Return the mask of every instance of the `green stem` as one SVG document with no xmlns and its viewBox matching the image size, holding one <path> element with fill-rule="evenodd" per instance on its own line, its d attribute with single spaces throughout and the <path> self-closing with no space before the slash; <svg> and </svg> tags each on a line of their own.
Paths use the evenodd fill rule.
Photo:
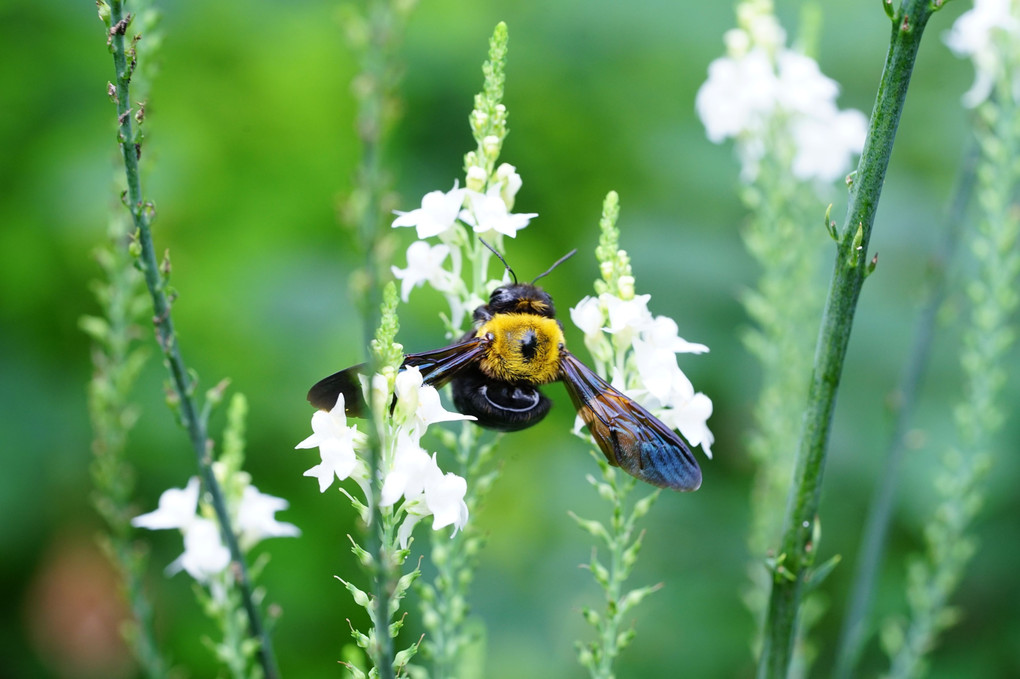
<svg viewBox="0 0 1020 679">
<path fill-rule="evenodd" d="M 267 679 L 276 679 L 279 675 L 269 637 L 265 631 L 255 602 L 246 563 L 235 536 L 222 491 L 213 472 L 205 419 L 199 416 L 194 396 L 195 385 L 183 360 L 176 340 L 166 282 L 157 262 L 151 231 L 151 206 L 143 198 L 138 161 L 141 150 L 133 132 L 130 104 L 130 83 L 135 63 L 129 64 L 125 36 L 132 17 L 124 12 L 124 0 L 111 0 L 109 37 L 116 73 L 115 88 L 119 130 L 118 139 L 123 158 L 127 185 L 126 203 L 136 229 L 140 253 L 137 260 L 153 302 L 153 320 L 158 340 L 169 371 L 181 421 L 188 433 L 205 487 L 210 495 L 224 541 L 231 553 L 233 569 L 248 618 L 251 636 L 259 642 L 258 658 Z"/>
<path fill-rule="evenodd" d="M 359 244 L 365 261 L 363 285 L 358 296 L 366 347 L 376 346 L 375 333 L 379 326 L 382 297 L 381 279 L 387 274 L 378 251 L 383 217 L 382 203 L 387 189 L 381 157 L 387 124 L 386 106 L 396 81 L 393 50 L 400 17 L 390 0 L 372 0 L 366 5 L 364 18 L 367 42 L 360 47 L 362 89 L 358 99 L 357 132 L 361 147 L 361 157 L 356 184 L 358 211 L 355 219 Z M 385 426 L 384 418 L 376 416 L 370 408 L 367 414 L 367 448 L 370 478 L 374 493 L 368 499 L 370 515 L 366 538 L 367 550 L 373 557 L 371 618 L 376 645 L 369 651 L 380 679 L 394 679 L 394 641 L 390 625 L 391 594 L 397 582 L 399 566 L 396 555 L 389 552 L 387 545 L 394 544 L 379 501 L 381 493 L 382 443 L 386 438 L 379 428 Z M 369 375 L 377 374 L 385 360 L 374 351 L 368 353 Z"/>
<path fill-rule="evenodd" d="M 836 260 L 819 332 L 806 412 L 795 467 L 765 625 L 758 674 L 759 679 L 786 678 L 793 650 L 798 609 L 815 550 L 812 543 L 828 441 L 837 392 L 860 291 L 869 266 L 865 258 L 876 211 L 915 60 L 926 23 L 937 7 L 931 0 L 904 0 L 893 18 L 892 35 L 864 148 L 850 193 L 847 216 L 838 244 Z"/>
<path fill-rule="evenodd" d="M 880 485 L 872 500 L 868 518 L 861 540 L 861 549 L 841 634 L 834 679 L 848 679 L 853 676 L 866 633 L 865 625 L 870 611 L 875 577 L 882 559 L 887 531 L 891 518 L 896 492 L 899 488 L 899 472 L 906 447 L 905 441 L 928 361 L 937 313 L 945 298 L 948 278 L 946 272 L 957 251 L 965 212 L 974 188 L 976 163 L 978 158 L 977 145 L 973 144 L 966 156 L 947 216 L 944 239 L 932 261 L 928 298 L 920 315 L 909 355 L 909 361 L 897 391 L 899 398 L 889 448 L 880 478 Z"/>
<path fill-rule="evenodd" d="M 619 474 L 615 474 L 610 482 L 613 487 L 613 502 L 609 547 L 610 554 L 609 583 L 606 592 L 606 606 L 604 623 L 600 631 L 601 654 L 599 660 L 599 664 L 594 676 L 600 679 L 611 679 L 615 676 L 613 668 L 621 650 L 618 644 L 620 627 L 623 615 L 620 605 L 623 593 L 623 585 L 629 573 L 629 568 L 624 562 L 624 553 L 629 546 L 632 524 L 625 516 L 625 500 L 636 483 L 629 477 L 617 483 Z"/>
</svg>

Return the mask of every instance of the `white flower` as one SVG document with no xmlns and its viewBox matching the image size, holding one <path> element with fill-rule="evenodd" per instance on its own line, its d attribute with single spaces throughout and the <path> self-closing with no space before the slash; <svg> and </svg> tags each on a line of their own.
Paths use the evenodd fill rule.
<svg viewBox="0 0 1020 679">
<path fill-rule="evenodd" d="M 816 61 L 810 57 L 784 48 L 776 57 L 778 76 L 776 94 L 778 107 L 788 113 L 827 118 L 835 109 L 835 100 L 839 92 L 839 86 L 835 81 L 822 74 Z"/>
<path fill-rule="evenodd" d="M 460 212 L 460 219 L 472 227 L 476 233 L 483 234 L 492 231 L 511 237 L 516 237 L 517 231 L 526 227 L 532 217 L 536 217 L 538 213 L 524 213 L 516 214 L 510 213 L 504 200 L 500 194 L 500 184 L 493 184 L 485 194 L 469 191 L 467 195 L 469 208 Z"/>
<path fill-rule="evenodd" d="M 678 326 L 672 318 L 665 316 L 658 316 L 642 328 L 642 338 L 653 346 L 662 348 L 674 353 L 692 353 L 699 354 L 708 352 L 709 348 L 703 344 L 689 342 L 678 336 Z"/>
<path fill-rule="evenodd" d="M 320 492 L 324 492 L 332 483 L 334 478 L 341 480 L 348 478 L 355 470 L 359 462 L 354 450 L 355 444 L 364 436 L 353 426 L 347 427 L 343 394 L 341 393 L 334 408 L 328 412 L 320 410 L 313 414 L 311 422 L 313 434 L 294 447 L 298 449 L 318 447 L 320 451 L 321 463 L 306 471 L 303 475 L 315 477 L 319 480 Z"/>
<path fill-rule="evenodd" d="M 408 433 L 401 433 L 398 438 L 392 467 L 385 477 L 380 499 L 380 506 L 384 507 L 391 506 L 402 497 L 409 501 L 417 500 L 424 492 L 426 480 L 434 461 Z"/>
<path fill-rule="evenodd" d="M 853 157 L 861 153 L 867 133 L 868 119 L 859 110 L 834 111 L 830 118 L 815 118 L 803 117 L 791 122 L 790 129 L 796 148 L 791 170 L 797 178 L 805 180 L 816 178 L 822 181 L 831 182 L 843 176 L 851 165 Z"/>
<path fill-rule="evenodd" d="M 727 55 L 736 59 L 745 55 L 751 49 L 751 38 L 747 31 L 739 28 L 728 29 L 724 34 L 723 39 Z"/>
<path fill-rule="evenodd" d="M 858 111 L 840 111 L 836 105 L 839 88 L 837 83 L 823 74 L 814 59 L 783 46 L 785 34 L 772 13 L 772 3 L 762 0 L 749 0 L 738 5 L 738 22 L 742 28 L 729 31 L 725 34 L 728 56 L 714 60 L 709 67 L 708 78 L 698 91 L 695 104 L 709 140 L 718 143 L 730 137 L 737 140 L 736 150 L 741 162 L 741 179 L 749 183 L 757 177 L 761 160 L 770 149 L 792 147 L 794 155 L 791 172 L 798 179 L 831 182 L 848 172 L 853 155 L 861 153 L 866 135 L 866 117 Z"/>
<path fill-rule="evenodd" d="M 723 57 L 716 59 L 709 65 L 708 78 L 696 94 L 695 108 L 706 129 L 709 140 L 715 143 L 746 133 L 757 133 L 762 131 L 764 121 L 774 108 L 778 82 L 771 59 L 765 50 L 756 48 L 739 58 Z"/>
<path fill-rule="evenodd" d="M 963 102 L 968 107 L 974 107 L 986 100 L 991 93 L 996 81 L 1001 75 L 1007 63 L 1017 64 L 1020 39 L 1020 5 L 1014 0 L 975 0 L 973 8 L 962 14 L 943 38 L 948 46 L 958 57 L 971 57 L 975 68 L 975 82 L 968 92 L 963 95 Z M 1013 81 L 1013 97 L 1020 97 L 1020 73 Z"/>
<path fill-rule="evenodd" d="M 703 451 L 707 457 L 712 458 L 711 445 L 714 441 L 714 436 L 708 427 L 707 420 L 712 414 L 712 403 L 710 398 L 701 392 L 692 394 L 689 398 L 681 399 L 678 394 L 674 394 L 669 408 L 658 412 L 658 417 L 668 426 L 678 430 L 692 447 L 700 445 Z"/>
<path fill-rule="evenodd" d="M 406 431 L 398 435 L 397 447 L 392 467 L 385 477 L 381 494 L 380 505 L 384 507 L 391 506 L 403 497 L 404 502 L 402 506 L 407 515 L 398 531 L 398 538 L 402 546 L 406 546 L 415 525 L 426 516 L 433 514 L 433 529 L 437 530 L 452 524 L 458 529 L 465 527 L 468 517 L 468 509 L 464 499 L 466 492 L 466 480 L 453 473 L 442 473 L 434 454 L 430 457 Z"/>
<path fill-rule="evenodd" d="M 231 559 L 229 551 L 223 543 L 218 522 L 198 516 L 199 477 L 192 477 L 185 489 L 169 489 L 162 494 L 156 511 L 136 517 L 131 523 L 136 526 L 152 529 L 178 528 L 184 536 L 184 553 L 167 567 L 167 574 L 171 575 L 183 569 L 199 582 L 208 583 L 210 577 L 224 571 Z M 298 535 L 300 531 L 294 525 L 275 521 L 274 512 L 288 507 L 285 500 L 260 493 L 254 486 L 244 485 L 240 501 L 228 508 L 236 518 L 236 528 L 239 532 L 241 548 L 246 550 L 265 537 L 290 536 Z"/>
<path fill-rule="evenodd" d="M 586 337 L 596 336 L 601 334 L 604 322 L 604 317 L 600 303 L 598 298 L 587 296 L 579 301 L 575 306 L 570 309 L 570 317 L 574 324 L 583 331 Z"/>
<path fill-rule="evenodd" d="M 410 366 L 398 372 L 394 382 L 394 394 L 397 400 L 397 408 L 402 412 L 410 415 L 416 412 L 419 406 L 419 393 L 423 384 L 423 378 L 418 366 Z"/>
<path fill-rule="evenodd" d="M 636 339 L 634 345 L 634 357 L 642 387 L 630 395 L 655 413 L 662 422 L 672 429 L 677 429 L 692 447 L 701 446 L 707 457 L 712 458 L 711 446 L 715 438 L 706 423 L 712 412 L 712 401 L 705 395 L 695 391 L 691 382 L 676 363 L 675 354 L 660 347 L 655 347 Z"/>
<path fill-rule="evenodd" d="M 200 488 L 200 481 L 198 477 L 192 477 L 185 488 L 181 489 L 171 488 L 162 493 L 158 502 L 158 509 L 152 512 L 135 517 L 130 523 L 134 526 L 153 530 L 174 528 L 183 530 L 196 520 Z"/>
<path fill-rule="evenodd" d="M 474 416 L 466 415 L 456 411 L 448 411 L 443 407 L 438 390 L 433 385 L 423 385 L 419 393 L 419 406 L 415 413 L 417 429 L 422 434 L 429 425 L 440 422 L 468 420 L 476 420 Z"/>
<path fill-rule="evenodd" d="M 502 163 L 497 169 L 495 173 L 495 179 L 500 185 L 500 194 L 508 210 L 512 209 L 514 204 L 515 198 L 522 185 L 522 180 L 515 167 L 507 163 Z"/>
<path fill-rule="evenodd" d="M 463 204 L 466 189 L 460 189 L 456 180 L 453 188 L 450 192 L 435 191 L 428 193 L 423 197 L 420 208 L 407 212 L 394 211 L 398 216 L 392 223 L 392 227 L 414 226 L 420 239 L 439 235 L 452 227 Z"/>
<path fill-rule="evenodd" d="M 229 550 L 223 544 L 218 525 L 210 519 L 195 518 L 184 532 L 184 553 L 167 567 L 167 574 L 171 575 L 183 569 L 197 581 L 205 583 L 213 576 L 221 572 L 229 565 L 231 558 Z"/>
<path fill-rule="evenodd" d="M 772 13 L 771 2 L 767 7 L 741 17 L 738 8 L 738 22 L 745 24 L 750 39 L 750 43 L 761 47 L 770 52 L 774 52 L 779 49 L 785 44 L 786 36 L 785 31 Z M 743 4 L 741 8 L 747 5 Z"/>
<path fill-rule="evenodd" d="M 397 398 L 399 411 L 404 414 L 416 435 L 420 438 L 429 425 L 440 422 L 477 419 L 475 417 L 444 409 L 437 389 L 430 385 L 424 385 L 420 369 L 414 365 L 401 371 L 395 379 L 394 391 Z"/>
<path fill-rule="evenodd" d="M 292 524 L 275 520 L 275 513 L 288 507 L 288 502 L 281 498 L 262 493 L 255 486 L 249 485 L 244 488 L 241 500 L 237 512 L 237 529 L 240 535 L 241 542 L 246 545 L 253 545 L 265 537 L 287 537 L 300 535 L 300 530 Z"/>
<path fill-rule="evenodd" d="M 609 323 L 605 330 L 614 336 L 614 340 L 620 345 L 626 345 L 648 325 L 652 322 L 653 318 L 647 307 L 650 295 L 637 295 L 629 300 L 623 300 L 608 293 L 604 293 L 598 297 L 607 310 Z"/>
<path fill-rule="evenodd" d="M 488 179 L 488 176 L 485 170 L 481 166 L 473 165 L 468 168 L 466 176 L 466 188 L 472 191 L 478 192 L 483 191 Z"/>
<path fill-rule="evenodd" d="M 434 517 L 433 529 L 438 530 L 449 525 L 455 525 L 454 534 L 466 525 L 468 518 L 468 508 L 464 499 L 466 494 L 467 486 L 465 479 L 451 472 L 443 474 L 439 468 L 434 455 L 432 471 L 425 488 L 425 498 L 426 504 Z"/>
<path fill-rule="evenodd" d="M 460 328 L 465 316 L 469 316 L 479 307 L 487 304 L 487 300 L 480 297 L 473 293 L 465 297 L 450 295 L 446 296 L 450 304 L 450 327 L 455 328 Z"/>
<path fill-rule="evenodd" d="M 425 241 L 420 240 L 414 242 L 408 247 L 406 255 L 408 265 L 406 269 L 400 269 L 395 266 L 391 266 L 391 271 L 397 279 L 401 280 L 401 297 L 403 301 L 407 302 L 411 290 L 427 282 L 436 290 L 442 292 L 449 291 L 453 282 L 451 273 L 441 266 L 450 252 L 450 248 L 444 244 L 438 244 L 432 247 Z"/>
<path fill-rule="evenodd" d="M 646 390 L 662 404 L 669 404 L 674 394 L 688 392 L 693 395 L 693 387 L 687 377 L 678 366 L 675 353 L 667 348 L 659 347 L 635 338 L 633 345 L 635 361 L 642 384 Z"/>
</svg>

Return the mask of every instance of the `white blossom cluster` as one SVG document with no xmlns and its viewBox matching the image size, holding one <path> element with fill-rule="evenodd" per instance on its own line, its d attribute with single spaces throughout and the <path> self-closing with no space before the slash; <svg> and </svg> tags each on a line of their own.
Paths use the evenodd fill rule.
<svg viewBox="0 0 1020 679">
<path fill-rule="evenodd" d="M 570 310 L 571 319 L 585 334 L 585 343 L 595 360 L 603 365 L 612 364 L 610 369 L 613 385 L 644 406 L 670 428 L 677 429 L 692 446 L 699 446 L 710 459 L 714 436 L 706 424 L 712 413 L 712 400 L 703 393 L 697 392 L 677 363 L 676 353 L 703 353 L 709 351 L 706 345 L 689 342 L 678 336 L 678 325 L 669 317 L 652 315 L 648 308 L 650 295 L 627 295 L 627 299 L 605 292 L 596 297 L 586 297 Z M 620 287 L 633 290 L 633 278 L 627 277 Z M 614 357 L 628 356 L 628 350 L 633 361 L 631 366 Z"/>
<path fill-rule="evenodd" d="M 472 273 L 483 278 L 490 253 L 477 242 L 476 236 L 491 241 L 506 236 L 515 238 L 518 231 L 527 226 L 536 213 L 511 213 L 514 201 L 522 181 L 514 166 L 504 163 L 497 168 L 490 180 L 479 166 L 469 167 L 466 188 L 460 188 L 456 180 L 450 192 L 434 191 L 423 196 L 421 207 L 407 212 L 398 212 L 392 227 L 415 227 L 419 239 L 410 245 L 406 254 L 407 268 L 392 267 L 393 275 L 401 281 L 401 297 L 406 302 L 412 289 L 427 284 L 447 297 L 451 312 L 447 320 L 451 334 L 459 330 L 465 318 L 477 307 L 487 302 L 479 294 L 478 285 L 469 286 L 465 281 L 464 254 L 477 253 L 471 263 Z M 434 244 L 427 241 L 433 238 L 439 241 Z"/>
<path fill-rule="evenodd" d="M 963 103 L 968 107 L 975 107 L 987 100 L 1001 78 L 1009 78 L 1013 100 L 1020 100 L 1020 0 L 975 0 L 973 8 L 962 14 L 945 36 L 945 43 L 956 55 L 972 59 L 975 70 L 975 83 L 963 96 Z"/>
<path fill-rule="evenodd" d="M 767 151 L 782 145 L 790 145 L 790 171 L 797 179 L 831 182 L 847 173 L 854 155 L 861 153 L 867 132 L 867 118 L 858 110 L 839 110 L 835 102 L 839 89 L 836 82 L 822 74 L 814 59 L 785 46 L 786 34 L 772 12 L 772 0 L 746 0 L 737 6 L 738 26 L 723 35 L 728 55 L 716 59 L 708 67 L 708 78 L 698 91 L 695 105 L 708 137 L 714 144 L 733 137 L 742 166 L 741 179 L 749 183 L 757 177 L 761 161 Z"/>
<path fill-rule="evenodd" d="M 183 569 L 197 581 L 207 583 L 225 571 L 231 560 L 230 552 L 223 543 L 218 522 L 200 513 L 200 479 L 192 476 L 185 488 L 172 488 L 162 493 L 156 510 L 133 518 L 132 525 L 153 530 L 174 529 L 181 531 L 184 541 L 184 553 L 167 567 L 167 574 L 173 574 Z M 262 493 L 242 475 L 243 490 L 235 501 L 228 498 L 228 508 L 238 533 L 239 546 L 246 552 L 262 539 L 272 537 L 293 537 L 301 534 L 295 525 L 275 520 L 275 513 L 288 507 L 287 500 Z"/>
<path fill-rule="evenodd" d="M 418 367 L 408 367 L 395 376 L 394 391 L 396 398 L 390 435 L 384 438 L 380 471 L 382 487 L 379 503 L 381 507 L 395 507 L 405 515 L 397 534 L 402 546 L 406 546 L 414 527 L 423 517 L 432 516 L 435 530 L 451 525 L 457 530 L 464 528 L 468 519 L 468 509 L 464 499 L 467 488 L 465 479 L 450 472 L 444 473 L 438 465 L 435 454 L 426 452 L 419 443 L 428 426 L 433 423 L 474 418 L 444 410 L 437 389 L 424 383 Z M 366 437 L 356 426 L 347 424 L 343 394 L 330 412 L 319 410 L 313 414 L 311 422 L 313 434 L 297 445 L 298 449 L 319 448 L 321 462 L 304 473 L 318 480 L 320 492 L 325 492 L 335 480 L 355 479 L 368 499 L 373 495 L 369 469 L 364 457 Z M 385 394 L 371 402 L 388 402 L 385 376 L 377 375 L 372 382 L 373 391 Z"/>
</svg>

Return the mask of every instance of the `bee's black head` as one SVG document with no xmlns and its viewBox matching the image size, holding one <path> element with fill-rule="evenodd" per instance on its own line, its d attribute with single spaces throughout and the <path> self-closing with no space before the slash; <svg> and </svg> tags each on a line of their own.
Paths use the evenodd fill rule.
<svg viewBox="0 0 1020 679">
<path fill-rule="evenodd" d="M 495 314 L 504 313 L 528 313 L 550 318 L 556 317 L 552 297 L 538 286 L 527 283 L 513 283 L 500 286 L 491 293 L 489 304 L 490 311 Z"/>
</svg>

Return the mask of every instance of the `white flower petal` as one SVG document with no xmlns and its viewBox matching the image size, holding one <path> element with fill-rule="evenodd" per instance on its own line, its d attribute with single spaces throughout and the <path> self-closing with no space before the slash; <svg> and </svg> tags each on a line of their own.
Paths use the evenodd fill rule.
<svg viewBox="0 0 1020 679">
<path fill-rule="evenodd" d="M 658 316 L 642 330 L 642 338 L 650 344 L 677 353 L 705 353 L 710 350 L 706 345 L 690 342 L 678 336 L 678 326 L 674 320 L 666 316 Z"/>
<path fill-rule="evenodd" d="M 652 322 L 653 318 L 647 307 L 650 295 L 637 295 L 629 300 L 622 300 L 608 293 L 604 293 L 598 298 L 608 313 L 609 323 L 605 330 L 614 336 L 614 340 L 618 346 L 629 344 L 635 336 L 639 335 L 646 326 Z"/>
<path fill-rule="evenodd" d="M 287 501 L 281 498 L 262 493 L 254 486 L 250 486 L 244 488 L 241 500 L 237 512 L 237 529 L 241 534 L 243 542 L 250 547 L 260 540 L 269 537 L 284 537 L 300 535 L 300 530 L 292 524 L 277 521 L 274 513 L 285 509 L 289 506 Z"/>
<path fill-rule="evenodd" d="M 432 458 L 420 446 L 411 432 L 401 431 L 398 435 L 397 444 L 391 469 L 387 471 L 384 481 L 380 506 L 390 506 L 403 496 L 407 501 L 413 501 L 423 493 Z"/>
<path fill-rule="evenodd" d="M 707 420 L 712 415 L 712 402 L 707 396 L 699 392 L 682 402 L 672 403 L 673 407 L 663 410 L 658 413 L 659 418 L 670 427 L 678 430 L 693 448 L 700 445 L 707 457 L 712 458 L 711 445 L 714 441 L 714 436 L 708 427 Z"/>
<path fill-rule="evenodd" d="M 516 171 L 515 166 L 503 162 L 497 169 L 495 173 L 495 178 L 500 186 L 500 195 L 506 205 L 508 210 L 512 208 L 517 194 L 522 185 L 522 180 L 520 176 Z"/>
<path fill-rule="evenodd" d="M 575 306 L 570 309 L 570 316 L 573 323 L 584 332 L 585 336 L 593 336 L 601 333 L 605 318 L 599 301 L 597 298 L 586 296 L 579 301 Z"/>
<path fill-rule="evenodd" d="M 722 57 L 715 60 L 709 65 L 708 78 L 699 89 L 695 102 L 695 108 L 706 129 L 709 140 L 718 144 L 725 139 L 749 133 L 756 133 L 764 128 L 764 122 L 776 106 L 778 80 L 768 53 L 760 48 L 754 48 L 741 58 Z"/>
<path fill-rule="evenodd" d="M 199 518 L 192 522 L 184 534 L 184 541 L 185 551 L 171 566 L 176 564 L 195 579 L 201 582 L 206 582 L 210 577 L 223 571 L 229 564 L 231 559 L 229 550 L 223 545 L 218 525 L 214 521 Z"/>
<path fill-rule="evenodd" d="M 438 390 L 430 385 L 424 385 L 419 392 L 419 406 L 416 412 L 417 423 L 421 434 L 429 425 L 440 422 L 468 420 L 476 420 L 474 416 L 466 415 L 456 411 L 448 411 L 443 407 Z"/>
<path fill-rule="evenodd" d="M 393 227 L 415 226 L 419 239 L 440 235 L 453 226 L 464 200 L 465 189 L 459 189 L 456 180 L 453 188 L 450 192 L 434 191 L 427 194 L 423 197 L 420 208 L 405 213 L 397 212 L 398 217 L 392 223 Z"/>
<path fill-rule="evenodd" d="M 307 470 L 304 475 L 319 479 L 320 492 L 324 492 L 332 483 L 334 477 L 343 480 L 349 477 L 357 467 L 357 458 L 355 450 L 355 442 L 362 439 L 363 435 L 357 431 L 356 426 L 347 427 L 343 394 L 339 395 L 337 403 L 330 412 L 319 410 L 313 414 L 311 422 L 314 434 L 295 446 L 300 449 L 319 447 L 321 463 Z"/>
<path fill-rule="evenodd" d="M 472 191 L 467 192 L 469 208 L 460 212 L 460 219 L 472 227 L 475 232 L 482 234 L 492 231 L 511 237 L 515 237 L 518 230 L 527 226 L 531 218 L 536 217 L 538 213 L 513 214 L 508 211 L 507 206 L 500 194 L 500 184 L 495 184 L 484 194 Z"/>
<path fill-rule="evenodd" d="M 185 488 L 181 489 L 171 488 L 162 493 L 158 502 L 158 509 L 152 512 L 135 517 L 131 522 L 133 526 L 155 530 L 160 529 L 184 529 L 192 523 L 196 518 L 200 488 L 200 481 L 198 477 L 192 477 Z"/>
<path fill-rule="evenodd" d="M 408 247 L 406 255 L 408 265 L 406 269 L 401 269 L 395 266 L 390 267 L 393 275 L 401 281 L 401 298 L 406 302 L 412 289 L 428 283 L 435 289 L 443 293 L 450 289 L 453 281 L 452 274 L 441 266 L 450 252 L 450 248 L 444 244 L 430 245 L 424 241 L 416 241 Z"/>
<path fill-rule="evenodd" d="M 425 489 L 425 498 L 427 506 L 434 516 L 433 529 L 438 530 L 449 525 L 454 525 L 456 529 L 462 529 L 466 524 L 468 517 L 468 510 L 464 499 L 467 487 L 465 479 L 451 472 L 434 477 Z"/>
</svg>

